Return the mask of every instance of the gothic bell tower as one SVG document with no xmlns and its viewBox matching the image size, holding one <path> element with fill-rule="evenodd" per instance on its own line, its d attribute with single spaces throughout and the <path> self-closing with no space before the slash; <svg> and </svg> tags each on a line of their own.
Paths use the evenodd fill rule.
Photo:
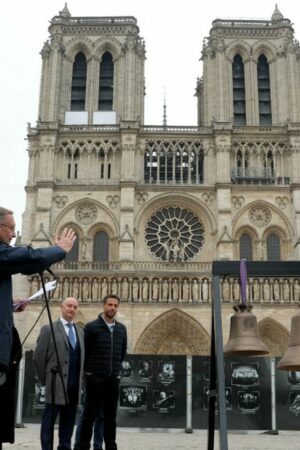
<svg viewBox="0 0 300 450">
<path fill-rule="evenodd" d="M 58 15 L 52 18 L 49 29 L 50 37 L 45 43 L 41 52 L 43 63 L 40 96 L 39 119 L 41 123 L 57 122 L 67 125 L 94 125 L 117 124 L 122 120 L 144 122 L 144 66 L 145 54 L 144 41 L 139 35 L 139 30 L 135 17 L 72 17 L 66 5 Z"/>
</svg>

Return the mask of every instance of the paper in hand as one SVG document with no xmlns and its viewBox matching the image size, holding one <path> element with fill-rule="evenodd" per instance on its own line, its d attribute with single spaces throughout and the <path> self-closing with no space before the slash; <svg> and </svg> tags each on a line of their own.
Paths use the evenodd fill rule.
<svg viewBox="0 0 300 450">
<path fill-rule="evenodd" d="M 32 300 L 41 296 L 44 295 L 44 292 L 42 288 L 35 293 L 31 296 L 29 298 L 20 300 L 21 301 L 14 302 L 13 307 L 15 311 L 21 306 L 28 303 Z M 55 289 L 58 281 L 54 280 L 46 283 L 45 286 L 46 293 L 47 293 Z"/>
<path fill-rule="evenodd" d="M 55 280 L 51 281 L 50 281 L 45 284 L 45 289 L 47 293 L 55 289 L 56 287 L 57 281 Z M 34 299 L 44 294 L 43 288 L 42 288 L 37 291 L 37 292 L 27 299 L 29 301 Z"/>
</svg>

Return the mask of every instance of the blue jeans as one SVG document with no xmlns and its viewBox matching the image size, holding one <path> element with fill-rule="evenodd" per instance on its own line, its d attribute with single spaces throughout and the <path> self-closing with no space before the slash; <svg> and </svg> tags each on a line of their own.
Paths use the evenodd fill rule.
<svg viewBox="0 0 300 450">
<path fill-rule="evenodd" d="M 93 449 L 96 450 L 102 450 L 103 439 L 104 429 L 103 414 L 101 410 L 100 409 L 99 413 L 96 418 L 94 423 L 93 434 Z M 80 434 L 81 430 L 82 422 L 86 407 L 85 403 L 84 406 L 81 412 L 77 426 L 75 437 L 75 449 L 78 447 Z"/>
</svg>

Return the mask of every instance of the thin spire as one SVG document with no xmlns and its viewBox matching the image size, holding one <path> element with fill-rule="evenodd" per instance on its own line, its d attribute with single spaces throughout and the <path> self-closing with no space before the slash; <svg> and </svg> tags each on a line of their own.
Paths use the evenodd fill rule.
<svg viewBox="0 0 300 450">
<path fill-rule="evenodd" d="M 278 6 L 279 5 L 275 4 L 275 9 L 272 15 L 271 20 L 274 22 L 279 21 L 283 19 L 283 16 L 281 12 L 279 11 Z"/>
<path fill-rule="evenodd" d="M 167 112 L 166 99 L 166 89 L 164 86 L 164 95 L 163 112 L 163 126 L 166 127 L 167 125 L 167 115 L 166 110 Z"/>
<path fill-rule="evenodd" d="M 65 17 L 71 17 L 71 15 L 68 8 L 67 3 L 65 3 L 65 5 L 62 11 L 59 12 L 59 15 Z"/>
</svg>

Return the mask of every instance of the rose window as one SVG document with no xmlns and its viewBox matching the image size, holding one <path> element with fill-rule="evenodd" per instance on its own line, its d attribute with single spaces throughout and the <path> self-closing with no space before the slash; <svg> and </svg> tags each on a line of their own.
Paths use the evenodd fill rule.
<svg viewBox="0 0 300 450">
<path fill-rule="evenodd" d="M 271 220 L 271 215 L 270 211 L 266 208 L 262 206 L 255 206 L 254 208 L 253 206 L 249 212 L 249 218 L 252 223 L 257 226 L 260 227 L 266 226 Z"/>
<path fill-rule="evenodd" d="M 92 224 L 96 219 L 97 217 L 97 210 L 95 206 L 90 203 L 86 203 L 86 204 L 81 205 L 76 209 L 75 214 L 76 218 L 81 224 L 86 225 Z"/>
<path fill-rule="evenodd" d="M 204 240 L 204 227 L 197 217 L 190 211 L 184 208 L 176 207 L 164 208 L 156 212 L 149 220 L 146 226 L 145 233 L 146 242 L 151 252 L 158 258 L 165 261 L 171 261 L 176 262 L 190 260 L 200 251 L 203 246 Z"/>
</svg>

